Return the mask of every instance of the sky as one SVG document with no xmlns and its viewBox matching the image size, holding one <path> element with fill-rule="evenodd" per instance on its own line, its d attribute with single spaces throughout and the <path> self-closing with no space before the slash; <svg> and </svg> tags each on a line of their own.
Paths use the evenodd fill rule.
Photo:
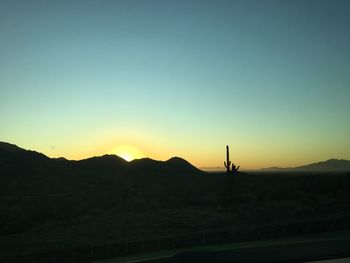
<svg viewBox="0 0 350 263">
<path fill-rule="evenodd" d="M 182 157 L 199 167 L 222 167 L 225 159 L 225 146 L 230 145 L 231 160 L 245 169 L 275 166 L 289 167 L 334 158 L 350 159 L 350 1 L 294 0 L 195 1 L 145 0 L 58 1 L 0 0 L 0 140 L 16 144 L 24 148 L 39 151 L 51 157 L 65 157 L 69 159 L 80 159 L 103 154 L 117 154 L 127 159 L 146 157 L 164 161 L 175 155 Z"/>
</svg>

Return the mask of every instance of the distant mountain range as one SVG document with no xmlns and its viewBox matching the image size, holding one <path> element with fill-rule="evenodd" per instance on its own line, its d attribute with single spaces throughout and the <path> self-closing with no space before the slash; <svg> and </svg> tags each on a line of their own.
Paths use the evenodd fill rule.
<svg viewBox="0 0 350 263">
<path fill-rule="evenodd" d="M 235 188 L 234 197 L 228 200 L 238 203 L 244 202 L 250 196 L 255 195 L 254 200 L 259 200 L 261 196 L 265 198 L 267 192 L 280 190 L 261 176 L 239 176 L 234 180 L 223 172 L 207 173 L 198 169 L 182 158 L 174 157 L 166 161 L 158 161 L 147 158 L 139 159 L 128 162 L 115 155 L 105 155 L 77 161 L 68 160 L 64 158 L 50 158 L 41 153 L 24 149 L 12 144 L 0 142 L 0 235 L 19 232 L 45 222 L 68 219 L 83 215 L 109 214 L 127 212 L 160 211 L 164 209 L 205 206 L 215 206 L 226 204 L 228 196 L 232 196 L 232 182 Z M 346 170 L 350 167 L 349 161 L 339 160 L 330 160 L 325 162 L 289 169 L 304 170 Z M 342 182 L 338 185 L 329 187 L 348 188 Z M 284 188 L 289 185 L 284 179 L 277 184 L 284 183 Z M 296 188 L 286 191 L 291 195 L 297 188 Z M 327 176 L 325 185 L 332 176 Z M 310 182 L 306 180 L 296 186 Z M 320 181 L 323 176 L 315 178 Z M 297 187 L 292 183 L 289 187 Z M 337 178 L 333 183 L 340 182 Z M 319 184 L 309 184 L 315 187 Z M 257 187 L 257 183 L 262 186 Z"/>
<path fill-rule="evenodd" d="M 295 167 L 290 167 L 284 168 L 278 167 L 274 167 L 264 168 L 260 170 L 267 171 L 322 171 L 326 172 L 327 171 L 350 171 L 350 162 L 349 160 L 339 159 L 329 159 L 329 160 L 313 163 L 301 166 Z"/>
<path fill-rule="evenodd" d="M 179 157 L 173 157 L 166 161 L 157 161 L 149 158 L 137 159 L 129 162 L 115 155 L 106 155 L 75 161 L 68 160 L 64 158 L 50 158 L 41 153 L 36 152 L 23 149 L 13 144 L 4 142 L 0 142 L 0 170 L 2 174 L 17 174 L 25 172 L 28 173 L 42 174 L 55 173 L 60 170 L 70 170 L 74 169 L 75 172 L 93 171 L 106 172 L 120 174 L 157 174 L 168 175 L 166 174 L 197 175 L 205 173 L 198 169 L 185 160 Z"/>
<path fill-rule="evenodd" d="M 206 167 L 201 170 L 195 167 L 187 161 L 179 157 L 173 157 L 166 161 L 159 161 L 148 158 L 136 159 L 129 162 L 116 155 L 106 155 L 75 161 L 68 160 L 64 158 L 50 158 L 41 153 L 21 148 L 16 145 L 4 142 L 0 142 L 0 172 L 3 174 L 10 173 L 23 173 L 23 171 L 37 173 L 54 173 L 63 169 L 74 169 L 75 172 L 92 171 L 97 171 L 102 172 L 106 171 L 118 174 L 161 174 L 165 175 L 169 174 L 194 175 L 204 174 L 204 170 L 208 172 L 213 171 L 224 171 L 224 169 L 219 167 L 211 168 Z M 262 171 L 350 171 L 350 161 L 341 159 L 330 159 L 328 160 L 319 162 L 296 167 L 272 167 L 260 169 Z"/>
<path fill-rule="evenodd" d="M 75 161 L 62 158 L 50 158 L 41 153 L 26 150 L 12 144 L 0 142 L 0 234 L 19 232 L 43 222 L 60 219 L 74 218 L 81 215 L 101 213 L 115 213 L 133 211 L 151 211 L 163 208 L 181 207 L 185 204 L 201 204 L 203 199 L 209 191 L 213 191 L 213 187 L 220 189 L 224 188 L 226 176 L 213 177 L 198 169 L 182 158 L 174 157 L 166 161 L 158 161 L 147 158 L 134 160 L 129 162 L 115 155 L 106 155 Z"/>
</svg>

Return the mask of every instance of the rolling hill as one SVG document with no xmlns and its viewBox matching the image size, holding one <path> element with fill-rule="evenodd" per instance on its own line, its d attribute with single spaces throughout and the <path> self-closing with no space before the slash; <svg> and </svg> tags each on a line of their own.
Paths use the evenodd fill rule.
<svg viewBox="0 0 350 263">
<path fill-rule="evenodd" d="M 337 159 L 330 159 L 328 160 L 314 163 L 296 167 L 291 167 L 285 168 L 275 167 L 265 168 L 261 170 L 266 171 L 298 171 L 313 172 L 311 171 L 317 172 L 321 172 L 340 171 L 338 172 L 350 171 L 350 162 L 349 160 Z"/>
<path fill-rule="evenodd" d="M 204 174 L 204 172 L 198 169 L 182 158 L 174 157 L 166 161 L 159 161 L 148 158 L 137 159 L 129 162 L 115 155 L 106 155 L 84 159 L 77 161 L 71 161 L 64 158 L 50 158 L 40 153 L 23 149 L 13 144 L 4 142 L 0 142 L 0 171 L 4 174 L 20 174 L 27 171 L 31 173 L 35 171 L 36 175 L 47 173 L 57 173 L 57 170 L 73 170 L 79 173 L 84 171 L 90 173 L 93 171 L 106 172 L 113 173 L 117 175 L 124 174 L 141 174 L 145 175 L 150 174 L 161 174 L 165 175 L 170 174 L 197 175 Z"/>
<path fill-rule="evenodd" d="M 80 215 L 118 211 L 145 211 L 182 206 L 183 204 L 196 202 L 208 191 L 208 187 L 213 184 L 207 184 L 206 173 L 198 169 L 182 158 L 175 157 L 165 161 L 158 161 L 147 158 L 139 159 L 128 162 L 115 155 L 105 155 L 77 161 L 73 161 L 62 158 L 50 158 L 38 152 L 26 150 L 12 144 L 0 142 L 0 233 L 13 233 L 41 223 L 58 219 L 73 218 Z M 180 195 L 178 189 L 182 190 Z"/>
</svg>

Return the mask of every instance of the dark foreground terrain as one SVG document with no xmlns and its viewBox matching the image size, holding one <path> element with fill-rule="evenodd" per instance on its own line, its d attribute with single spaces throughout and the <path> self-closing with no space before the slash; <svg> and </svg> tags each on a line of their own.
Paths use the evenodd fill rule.
<svg viewBox="0 0 350 263">
<path fill-rule="evenodd" d="M 172 248 L 276 238 L 332 231 L 350 230 L 350 176 L 345 172 L 308 173 L 296 172 L 272 172 L 239 174 L 233 177 L 218 173 L 210 174 L 197 169 L 181 158 L 173 158 L 165 162 L 161 162 L 148 159 L 135 160 L 129 163 L 115 156 L 96 157 L 80 161 L 70 161 L 63 159 L 51 159 L 39 153 L 24 150 L 13 145 L 0 143 L 0 262 L 80 262 L 96 259 Z"/>
<path fill-rule="evenodd" d="M 288 242 L 282 243 L 263 244 L 263 243 L 249 245 L 247 242 L 245 247 L 241 247 L 220 249 L 216 249 L 204 248 L 193 251 L 192 250 L 177 253 L 171 256 L 143 260 L 141 259 L 137 262 L 144 263 L 190 263 L 194 262 L 209 263 L 230 263 L 234 262 L 251 263 L 269 263 L 273 262 L 284 263 L 289 263 L 312 262 L 320 260 L 343 258 L 344 262 L 349 262 L 350 258 L 350 238 L 345 239 L 330 239 Z M 112 260 L 106 260 L 105 263 L 113 263 L 118 260 L 110 259 Z"/>
</svg>

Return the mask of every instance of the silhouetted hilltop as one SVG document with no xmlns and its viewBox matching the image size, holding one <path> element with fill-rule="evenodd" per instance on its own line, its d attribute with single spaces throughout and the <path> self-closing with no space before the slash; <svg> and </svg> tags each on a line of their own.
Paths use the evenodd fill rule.
<svg viewBox="0 0 350 263">
<path fill-rule="evenodd" d="M 4 142 L 0 142 L 0 156 L 3 157 L 6 155 L 13 157 L 13 156 L 24 157 L 24 156 L 30 158 L 30 157 L 35 158 L 35 157 L 40 158 L 48 158 L 48 157 L 42 154 L 35 151 L 27 150 L 21 148 L 16 145 Z"/>
<path fill-rule="evenodd" d="M 138 173 L 146 171 L 151 174 L 155 174 L 174 175 L 172 174 L 181 175 L 179 174 L 188 175 L 194 175 L 203 174 L 204 172 L 198 169 L 185 160 L 178 157 L 174 157 L 166 161 L 161 161 L 155 160 L 148 158 L 137 159 L 129 162 L 129 171 Z"/>
<path fill-rule="evenodd" d="M 48 167 L 53 160 L 42 154 L 34 151 L 25 150 L 15 145 L 7 143 L 0 142 L 0 174 L 5 175 L 9 173 L 16 174 L 31 173 L 34 171 L 42 171 Z"/>
<path fill-rule="evenodd" d="M 14 174 L 22 173 L 28 171 L 31 173 L 35 172 L 36 175 L 47 174 L 45 175 L 56 174 L 62 172 L 66 174 L 69 173 L 81 174 L 86 173 L 99 172 L 99 174 L 107 172 L 110 174 L 112 173 L 117 175 L 124 174 L 160 174 L 164 175 L 171 174 L 186 174 L 190 175 L 203 174 L 204 172 L 198 169 L 182 158 L 176 157 L 170 159 L 166 161 L 159 161 L 148 158 L 138 159 L 128 162 L 122 158 L 116 155 L 109 155 L 97 156 L 77 161 L 71 161 L 64 158 L 50 158 L 41 153 L 25 150 L 13 144 L 2 142 L 0 142 L 0 170 L 5 170 Z"/>
<path fill-rule="evenodd" d="M 21 151 L 25 151 L 25 150 L 21 148 L 16 145 L 4 142 L 0 142 L 0 151 L 16 152 Z"/>
<path fill-rule="evenodd" d="M 184 159 L 179 157 L 173 157 L 171 158 L 165 162 L 165 165 L 171 169 L 176 171 L 179 172 L 190 173 L 194 173 L 198 172 L 198 169 Z"/>
<path fill-rule="evenodd" d="M 77 166 L 82 168 L 95 169 L 114 169 L 118 170 L 122 169 L 126 167 L 128 162 L 122 158 L 116 155 L 106 155 L 108 154 L 101 156 L 97 157 L 93 157 L 85 159 L 78 161 L 76 161 Z"/>
<path fill-rule="evenodd" d="M 309 170 L 326 171 L 350 171 L 350 162 L 349 160 L 339 159 L 331 159 L 324 161 L 310 164 L 294 168 L 300 170 L 305 170 L 305 171 Z"/>
<path fill-rule="evenodd" d="M 183 159 L 176 157 L 166 161 L 159 161 L 146 158 L 135 160 L 128 162 L 115 155 L 105 155 L 97 157 L 93 157 L 78 161 L 68 160 L 64 158 L 50 158 L 40 153 L 26 150 L 11 144 L 0 143 L 0 195 L 4 200 L 0 209 L 0 233 L 11 233 L 21 231 L 33 225 L 59 218 L 69 218 L 98 211 L 140 211 L 183 206 L 186 202 L 200 204 L 199 200 L 212 184 L 206 183 L 210 178 L 204 179 L 206 173 L 196 168 Z"/>
<path fill-rule="evenodd" d="M 271 167 L 262 169 L 262 170 L 269 171 L 318 171 L 316 172 L 325 171 L 323 172 L 330 171 L 350 171 L 350 162 L 349 160 L 339 159 L 330 159 L 328 160 L 319 162 L 305 165 L 296 167 L 281 168 L 279 167 Z"/>
<path fill-rule="evenodd" d="M 129 162 L 130 166 L 132 166 L 142 168 L 149 168 L 153 166 L 159 166 L 164 162 L 156 160 L 149 158 L 142 158 L 140 159 L 135 159 Z"/>
</svg>

